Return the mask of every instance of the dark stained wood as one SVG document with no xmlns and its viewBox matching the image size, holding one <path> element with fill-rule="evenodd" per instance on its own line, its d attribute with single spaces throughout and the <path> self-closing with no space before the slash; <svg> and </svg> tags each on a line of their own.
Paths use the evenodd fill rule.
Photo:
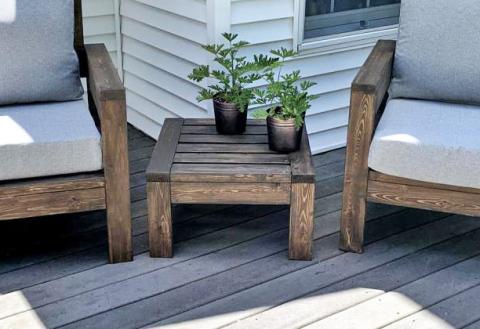
<svg viewBox="0 0 480 329">
<path fill-rule="evenodd" d="M 104 171 L 105 175 L 105 185 L 107 205 L 108 238 L 109 240 L 109 260 L 113 263 L 129 261 L 133 260 L 132 231 L 130 200 L 128 148 L 127 139 L 127 126 L 126 107 L 125 100 L 106 100 L 102 102 L 101 119 L 102 143 Z"/>
<path fill-rule="evenodd" d="M 159 138 L 152 155 L 151 160 L 146 172 L 147 181 L 169 181 L 170 171 L 177 147 L 178 140 L 180 136 L 181 127 L 183 123 L 183 119 L 166 119 L 162 128 Z"/>
<path fill-rule="evenodd" d="M 375 171 L 369 170 L 369 180 L 403 185 L 408 185 L 421 187 L 434 189 L 439 190 L 447 190 L 467 193 L 480 194 L 480 190 L 479 189 L 464 187 L 459 187 L 450 185 L 440 184 L 431 183 L 408 179 L 400 177 L 392 176 L 380 173 Z"/>
<path fill-rule="evenodd" d="M 290 202 L 290 183 L 195 183 L 171 182 L 171 195 L 172 203 L 195 204 L 243 204 L 250 205 L 254 204 L 265 205 L 288 205 Z"/>
<path fill-rule="evenodd" d="M 25 195 L 6 196 L 1 198 L 0 207 L 0 220 L 6 220 L 50 215 L 68 213 L 72 213 L 105 209 L 106 205 L 105 198 L 105 189 L 101 186 L 100 188 L 82 189 L 59 191 L 48 193 L 41 193 Z"/>
<path fill-rule="evenodd" d="M 128 136 L 126 109 L 126 101 L 125 90 L 106 48 L 103 44 L 85 45 L 88 65 L 88 77 L 89 95 L 92 102 L 91 106 L 95 107 L 101 128 L 103 161 L 105 177 L 105 183 L 109 247 L 109 262 L 114 263 L 133 260 L 131 217 L 129 185 Z"/>
<path fill-rule="evenodd" d="M 174 159 L 174 163 L 215 163 L 219 164 L 224 163 L 247 164 L 281 164 L 288 165 L 290 162 L 288 155 L 280 154 L 240 154 L 204 153 L 176 153 Z"/>
<path fill-rule="evenodd" d="M 107 213 L 109 252 L 109 262 L 129 261 L 133 259 L 131 227 L 127 133 L 125 91 L 116 70 L 104 45 L 84 45 L 83 36 L 81 0 L 74 0 L 75 29 L 74 46 L 79 57 L 81 75 L 86 76 L 91 110 L 96 123 L 99 127 L 102 137 L 103 171 L 91 174 L 75 174 L 56 177 L 38 178 L 0 183 L 0 220 L 12 219 L 106 209 Z"/>
<path fill-rule="evenodd" d="M 247 164 L 173 164 L 171 169 L 170 180 L 178 182 L 238 182 L 243 183 L 260 182 L 291 183 L 291 178 L 290 165 L 269 165 Z"/>
<path fill-rule="evenodd" d="M 215 121 L 216 120 L 207 118 L 205 119 L 197 119 L 187 118 L 185 119 L 184 120 L 184 125 L 187 126 L 202 126 L 209 125 L 213 126 L 215 125 Z M 248 119 L 247 121 L 247 125 L 252 126 L 261 126 L 265 125 L 265 120 L 259 119 Z"/>
<path fill-rule="evenodd" d="M 364 64 L 360 69 L 352 84 L 352 91 L 374 95 L 380 103 L 383 99 L 383 95 L 385 95 L 390 84 L 393 63 L 396 45 L 396 42 L 392 40 L 379 40 Z"/>
<path fill-rule="evenodd" d="M 101 102 L 103 101 L 126 100 L 125 90 L 116 70 L 109 54 L 104 44 L 89 44 L 84 46 L 87 54 L 88 68 L 88 81 L 91 95 L 98 111 L 102 110 Z M 98 114 L 101 118 L 101 113 Z"/>
<path fill-rule="evenodd" d="M 186 125 L 182 127 L 182 134 L 205 134 L 216 135 L 217 133 L 216 127 L 214 125 L 194 126 L 188 126 Z M 265 125 L 251 125 L 246 127 L 246 130 L 243 135 L 262 135 L 267 134 L 267 130 Z"/>
<path fill-rule="evenodd" d="M 103 172 L 99 173 L 85 174 L 62 176 L 33 179 L 29 179 L 4 183 L 0 183 L 0 198 L 12 196 L 16 196 L 67 191 L 100 188 L 105 187 L 105 181 Z"/>
<path fill-rule="evenodd" d="M 301 149 L 297 152 L 290 154 L 279 154 L 269 150 L 265 120 L 249 120 L 247 131 L 255 127 L 255 133 L 238 135 L 220 135 L 215 132 L 215 121 L 211 119 L 184 119 L 173 121 L 164 125 L 147 173 L 149 183 L 168 183 L 170 201 L 174 203 L 199 204 L 251 204 L 286 205 L 296 202 L 292 209 L 291 224 L 295 233 L 291 236 L 292 258 L 299 259 L 312 259 L 311 242 L 313 226 L 313 209 L 315 174 L 307 133 L 304 128 Z M 292 197 L 292 185 L 300 187 L 299 193 L 312 193 L 304 200 L 305 194 Z M 156 244 L 153 248 L 158 248 L 160 237 L 157 229 L 153 228 L 151 235 Z M 159 198 L 159 192 L 149 186 L 149 198 Z M 154 209 L 154 218 L 161 216 L 158 209 Z M 158 203 L 163 203 L 166 197 L 164 195 Z M 161 254 L 157 250 L 153 254 Z M 162 165 L 161 175 L 157 175 L 160 171 Z M 164 241 L 163 245 L 169 244 Z"/>
<path fill-rule="evenodd" d="M 394 56 L 395 42 L 387 41 L 380 41 L 376 46 L 353 82 L 352 87 L 347 143 L 344 183 L 343 206 L 342 210 L 340 248 L 347 251 L 362 252 L 363 248 L 364 229 L 366 212 L 368 172 L 368 154 L 372 137 L 374 132 L 376 115 L 380 108 L 389 85 Z"/>
<path fill-rule="evenodd" d="M 180 143 L 177 147 L 177 152 L 182 153 L 243 153 L 262 153 L 271 154 L 276 153 L 269 149 L 268 144 L 241 144 L 233 146 L 226 144 L 213 143 L 209 144 L 188 144 Z"/>
<path fill-rule="evenodd" d="M 312 260 L 312 243 L 314 223 L 313 220 L 314 206 L 315 184 L 299 183 L 293 183 L 291 186 L 290 222 L 289 241 L 289 258 L 293 260 Z"/>
<path fill-rule="evenodd" d="M 456 191 L 435 189 L 430 187 L 397 184 L 377 181 L 369 181 L 368 188 L 368 200 L 373 202 L 424 209 L 429 210 L 473 216 L 480 216 L 480 194 L 476 193 L 469 193 Z"/>
<path fill-rule="evenodd" d="M 348 251 L 363 252 L 363 240 L 367 201 L 409 207 L 474 216 L 480 216 L 480 189 L 460 187 L 417 181 L 388 175 L 369 170 L 368 165 L 368 159 L 371 140 L 375 129 L 375 125 L 383 111 L 387 97 L 387 91 L 390 81 L 395 49 L 395 41 L 379 41 L 352 84 L 352 90 L 345 170 L 340 248 Z"/>
<path fill-rule="evenodd" d="M 304 125 L 302 136 L 302 142 L 299 150 L 290 154 L 291 167 L 292 177 L 292 183 L 315 183 L 315 170 L 311 153 L 306 127 Z"/>
<path fill-rule="evenodd" d="M 188 134 L 182 134 L 180 137 L 180 143 L 214 143 L 237 144 L 263 144 L 268 143 L 268 139 L 266 135 L 210 135 Z"/>
<path fill-rule="evenodd" d="M 173 253 L 172 243 L 173 245 L 172 222 L 170 192 L 170 182 L 147 182 L 148 208 L 149 241 L 150 249 L 150 257 L 172 257 Z"/>
</svg>

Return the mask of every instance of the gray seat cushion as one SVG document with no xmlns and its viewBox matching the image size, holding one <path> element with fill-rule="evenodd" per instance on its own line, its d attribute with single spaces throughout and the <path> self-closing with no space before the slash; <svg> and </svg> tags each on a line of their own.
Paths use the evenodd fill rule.
<svg viewBox="0 0 480 329">
<path fill-rule="evenodd" d="M 398 99 L 389 101 L 376 131 L 370 148 L 369 159 L 369 168 L 382 173 L 400 177 L 428 182 L 464 187 L 480 188 L 480 107 L 428 101 Z"/>
<path fill-rule="evenodd" d="M 94 171 L 102 169 L 102 160 L 101 139 L 87 106 L 84 100 L 66 102 L 8 106 L 0 107 L 0 180 L 7 180 Z"/>
<path fill-rule="evenodd" d="M 402 0 L 399 32 L 394 64 L 393 77 L 390 89 L 390 97 L 395 98 L 410 98 L 452 102 L 468 104 L 480 105 L 480 41 L 480 0 L 464 0 L 460 1 L 446 0 Z"/>
<path fill-rule="evenodd" d="M 78 59 L 73 47 L 74 39 L 74 0 L 44 0 L 40 1 L 24 0 L 0 0 L 0 105 L 20 103 L 59 101 L 78 99 L 82 96 L 83 91 L 79 76 L 79 68 Z"/>
</svg>

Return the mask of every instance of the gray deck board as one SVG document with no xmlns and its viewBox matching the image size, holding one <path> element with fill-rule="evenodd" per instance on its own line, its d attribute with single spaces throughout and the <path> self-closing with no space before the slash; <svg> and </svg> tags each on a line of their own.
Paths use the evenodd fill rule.
<svg viewBox="0 0 480 329">
<path fill-rule="evenodd" d="M 338 234 L 345 151 L 341 149 L 315 156 L 316 183 L 315 218 L 315 259 L 311 262 L 296 262 L 287 260 L 288 232 L 288 211 L 286 207 L 260 206 L 174 206 L 175 257 L 171 259 L 153 259 L 148 256 L 145 189 L 145 170 L 155 142 L 130 126 L 129 142 L 135 262 L 112 265 L 106 263 L 106 224 L 103 212 L 0 223 L 0 328 L 66 327 L 71 328 L 126 328 L 149 327 L 182 328 L 216 328 L 220 327 L 247 328 L 371 328 L 389 325 L 393 328 L 460 327 L 469 325 L 475 329 L 480 322 L 478 307 L 480 291 L 480 221 L 474 218 L 380 205 L 370 204 L 366 237 L 368 244 L 364 255 L 345 253 L 338 250 Z"/>
</svg>

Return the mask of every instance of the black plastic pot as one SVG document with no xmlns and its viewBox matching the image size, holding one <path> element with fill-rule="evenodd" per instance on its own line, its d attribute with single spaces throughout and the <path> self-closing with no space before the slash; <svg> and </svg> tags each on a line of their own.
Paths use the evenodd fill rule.
<svg viewBox="0 0 480 329">
<path fill-rule="evenodd" d="M 216 129 L 219 134 L 241 134 L 245 132 L 247 120 L 247 108 L 242 112 L 233 104 L 214 99 L 213 101 L 214 105 L 214 111 L 215 117 Z"/>
<path fill-rule="evenodd" d="M 296 128 L 294 119 L 284 120 L 268 117 L 267 120 L 267 126 L 269 146 L 270 150 L 275 151 L 281 153 L 289 153 L 295 151 L 299 149 L 302 136 L 303 126 L 299 128 Z"/>
</svg>

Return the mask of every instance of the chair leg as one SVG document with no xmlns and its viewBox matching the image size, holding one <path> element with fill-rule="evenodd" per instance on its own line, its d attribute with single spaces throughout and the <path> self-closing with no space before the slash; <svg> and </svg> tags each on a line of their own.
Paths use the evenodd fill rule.
<svg viewBox="0 0 480 329">
<path fill-rule="evenodd" d="M 170 183 L 166 182 L 147 182 L 148 213 L 149 235 L 150 257 L 158 257 L 171 258 L 173 255 L 173 245 L 172 222 L 170 188 Z"/>
<path fill-rule="evenodd" d="M 364 236 L 364 232 L 366 217 L 366 210 L 367 204 L 366 197 L 362 195 L 358 195 L 364 193 L 356 193 L 350 189 L 345 188 L 343 196 L 343 204 L 341 216 L 340 231 L 340 249 L 346 251 L 361 253 L 363 252 Z"/>
<path fill-rule="evenodd" d="M 314 214 L 315 185 L 313 184 L 293 183 L 291 189 L 290 221 L 289 240 L 289 259 L 296 260 L 311 260 L 313 256 L 313 236 L 314 222 L 313 218 Z"/>
<path fill-rule="evenodd" d="M 108 241 L 109 241 L 109 263 L 117 263 L 131 261 L 133 260 L 132 238 L 131 227 L 131 218 L 129 190 L 127 184 L 127 189 L 106 189 L 107 209 Z"/>
</svg>

